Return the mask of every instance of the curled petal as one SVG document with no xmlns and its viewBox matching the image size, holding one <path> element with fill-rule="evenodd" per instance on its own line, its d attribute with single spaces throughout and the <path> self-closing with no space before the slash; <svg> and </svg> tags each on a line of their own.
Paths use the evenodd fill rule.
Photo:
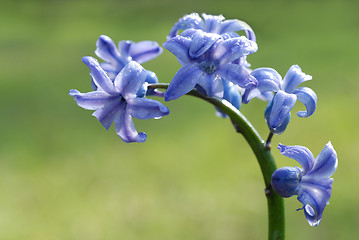
<svg viewBox="0 0 359 240">
<path fill-rule="evenodd" d="M 228 63 L 238 59 L 239 58 L 253 53 L 257 51 L 258 47 L 256 43 L 256 42 L 248 40 L 246 37 L 242 36 L 234 38 L 230 38 L 226 40 L 222 40 L 216 47 L 213 51 L 213 58 L 221 64 Z"/>
<path fill-rule="evenodd" d="M 308 222 L 312 226 L 318 226 L 321 221 L 323 212 L 325 207 L 329 202 L 331 195 L 331 185 L 334 179 L 328 179 L 324 181 L 311 184 L 305 182 L 302 184 L 298 194 L 298 199 L 303 205 L 303 209 Z"/>
<path fill-rule="evenodd" d="M 283 123 L 287 122 L 291 110 L 294 106 L 295 103 L 297 99 L 296 95 L 292 94 L 285 93 L 284 91 L 278 91 L 274 96 L 270 103 L 269 103 L 265 112 L 265 115 L 267 123 L 272 132 L 276 133 L 280 133 L 277 128 L 281 126 Z"/>
<path fill-rule="evenodd" d="M 206 52 L 215 42 L 220 36 L 216 34 L 206 33 L 200 30 L 198 30 L 193 37 L 192 42 L 189 49 L 189 54 L 191 58 L 198 58 Z"/>
<path fill-rule="evenodd" d="M 168 40 L 173 37 L 174 37 L 178 34 L 179 30 L 183 30 L 191 28 L 198 29 L 203 29 L 203 21 L 197 13 L 191 13 L 193 14 L 186 15 L 177 22 L 172 28 L 168 36 L 167 35 L 167 40 Z"/>
<path fill-rule="evenodd" d="M 257 98 L 263 101 L 267 101 L 267 102 L 271 101 L 272 97 L 273 99 L 274 94 L 271 92 L 263 92 L 262 94 L 257 96 Z"/>
<path fill-rule="evenodd" d="M 281 76 L 274 69 L 268 68 L 260 68 L 253 70 L 251 73 L 250 72 L 251 76 L 255 77 L 258 82 L 256 89 L 247 89 L 244 94 L 243 96 L 243 100 L 246 104 L 247 103 L 252 99 L 265 92 L 276 92 L 280 90 L 280 86 Z"/>
<path fill-rule="evenodd" d="M 249 40 L 256 41 L 256 38 L 254 32 L 250 26 L 246 23 L 242 21 L 234 19 L 235 20 L 227 20 L 223 21 L 221 25 L 219 30 L 219 34 L 223 34 L 229 32 L 235 32 L 243 30 L 246 32 L 247 37 Z"/>
<path fill-rule="evenodd" d="M 100 66 L 98 62 L 95 58 L 91 57 L 83 57 L 82 60 L 90 69 L 90 74 L 92 77 L 92 79 L 96 86 L 97 86 L 98 90 L 103 91 L 109 94 L 114 95 L 118 94 L 118 93 L 115 88 L 114 85 L 106 73 Z"/>
<path fill-rule="evenodd" d="M 169 85 L 165 93 L 165 100 L 168 101 L 176 99 L 192 90 L 196 85 L 204 73 L 198 66 L 190 64 L 183 66 L 178 72 L 177 72 L 172 80 Z"/>
<path fill-rule="evenodd" d="M 120 53 L 116 47 L 115 43 L 113 42 L 111 38 L 105 35 L 101 35 L 96 43 L 97 48 L 95 52 L 96 55 L 105 61 L 106 61 L 114 65 L 120 65 L 120 69 L 121 68 L 126 64 L 121 57 Z"/>
<path fill-rule="evenodd" d="M 146 62 L 160 55 L 163 51 L 163 49 L 159 46 L 157 42 L 153 41 L 140 41 L 142 42 L 134 43 L 132 44 L 129 49 L 129 54 L 132 58 L 132 60 L 142 63 Z"/>
<path fill-rule="evenodd" d="M 211 33 L 219 33 L 220 27 L 222 22 L 225 18 L 221 15 L 212 15 L 202 14 L 202 16 L 205 22 L 204 27 L 204 31 Z"/>
<path fill-rule="evenodd" d="M 301 68 L 297 65 L 293 65 L 288 71 L 283 80 L 282 84 L 282 88 L 285 92 L 289 93 L 293 93 L 298 86 L 305 81 L 311 80 L 312 78 L 313 77 L 302 72 Z"/>
<path fill-rule="evenodd" d="M 96 91 L 85 93 L 81 93 L 75 89 L 71 89 L 69 93 L 70 96 L 73 96 L 77 104 L 81 107 L 88 110 L 96 110 L 104 107 L 108 102 L 121 97 L 119 96 L 113 96 L 101 91 Z"/>
<path fill-rule="evenodd" d="M 251 72 L 251 75 L 255 77 L 258 81 L 259 83 L 257 87 L 264 91 L 264 90 L 269 91 L 278 91 L 280 88 L 280 83 L 282 79 L 282 78 L 279 73 L 275 70 L 271 68 L 257 68 Z"/>
<path fill-rule="evenodd" d="M 191 45 L 192 41 L 192 40 L 186 37 L 181 36 L 177 36 L 167 40 L 164 44 L 163 42 L 163 47 L 165 48 L 173 54 L 183 63 L 188 64 L 192 61 L 189 55 L 189 49 Z"/>
<path fill-rule="evenodd" d="M 302 166 L 303 170 L 303 175 L 304 175 L 309 172 L 312 168 L 314 164 L 314 157 L 310 150 L 306 147 L 297 145 L 293 146 L 288 146 L 280 144 L 279 143 L 278 150 L 279 148 L 281 154 L 287 157 L 291 158 L 295 160 Z"/>
<path fill-rule="evenodd" d="M 131 62 L 130 50 L 131 46 L 135 43 L 133 41 L 125 40 L 124 41 L 120 41 L 118 44 L 118 48 L 121 56 L 122 58 L 127 60 L 124 65 L 126 65 L 130 60 Z"/>
<path fill-rule="evenodd" d="M 243 103 L 247 104 L 254 98 L 261 95 L 261 93 L 257 87 L 253 87 L 255 88 L 251 88 L 245 89 L 245 90 L 242 96 L 242 99 Z"/>
<path fill-rule="evenodd" d="M 115 120 L 115 124 L 116 132 L 124 142 L 128 143 L 133 142 L 145 142 L 147 136 L 146 134 L 142 132 L 138 133 L 134 125 L 131 115 L 125 110 L 122 111 L 121 110 Z"/>
<path fill-rule="evenodd" d="M 116 77 L 114 81 L 114 84 L 117 90 L 123 97 L 127 99 L 128 98 L 134 97 L 140 89 L 142 85 L 145 81 L 147 74 L 147 72 L 141 65 L 134 61 L 132 61 L 126 65 Z"/>
<path fill-rule="evenodd" d="M 332 145 L 329 141 L 324 148 L 317 157 L 314 165 L 313 168 L 307 175 L 313 177 L 319 178 L 323 178 L 330 177 L 336 170 L 338 165 L 338 161 L 337 154 Z"/>
<path fill-rule="evenodd" d="M 223 96 L 223 86 L 222 79 L 214 74 L 203 74 L 198 82 L 199 85 L 204 88 L 205 94 L 205 95 L 211 97 L 215 97 L 222 98 Z"/>
<path fill-rule="evenodd" d="M 107 130 L 109 129 L 113 121 L 118 117 L 120 113 L 125 111 L 126 104 L 120 99 L 118 100 L 109 102 L 102 108 L 95 111 L 92 115 L 95 116 L 106 129 Z"/>
<path fill-rule="evenodd" d="M 317 102 L 317 96 L 313 90 L 309 88 L 305 87 L 301 87 L 296 90 L 295 90 L 294 94 L 297 95 L 298 100 L 302 102 L 305 106 L 307 110 L 308 111 L 300 111 L 296 114 L 300 117 L 307 117 L 311 116 L 314 112 L 316 108 Z"/>
<path fill-rule="evenodd" d="M 238 85 L 243 88 L 252 88 L 256 86 L 257 86 L 258 82 L 257 81 L 254 77 L 250 75 L 249 70 L 244 67 L 240 65 L 228 63 L 221 66 L 219 68 L 215 73 L 217 74 L 225 80 L 231 81 L 232 82 L 237 85 Z"/>
<path fill-rule="evenodd" d="M 114 80 L 118 73 L 122 70 L 123 66 L 118 65 L 114 65 L 110 63 L 106 62 L 101 62 L 100 64 L 101 68 L 105 71 L 111 80 L 111 81 L 115 81 Z"/>
<path fill-rule="evenodd" d="M 157 119 L 169 114 L 169 111 L 167 107 L 166 107 L 161 103 L 157 101 L 151 99 L 141 98 L 132 98 L 127 100 L 127 113 L 134 117 L 138 119 L 150 119 L 155 118 Z"/>
</svg>

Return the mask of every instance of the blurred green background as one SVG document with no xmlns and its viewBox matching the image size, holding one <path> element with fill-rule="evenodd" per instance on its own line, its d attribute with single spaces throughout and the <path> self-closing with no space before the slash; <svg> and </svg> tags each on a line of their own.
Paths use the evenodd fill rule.
<svg viewBox="0 0 359 240">
<path fill-rule="evenodd" d="M 316 156 L 330 139 L 339 155 L 339 167 L 334 176 L 333 194 L 321 224 L 316 229 L 309 226 L 302 212 L 294 211 L 302 205 L 294 198 L 285 200 L 286 208 L 287 239 L 356 239 L 359 234 L 358 154 L 359 86 L 358 48 L 359 28 L 359 1 L 225 1 L 184 0 L 90 1 L 0 1 L 0 217 L 0 239 L 52 240 L 99 239 L 141 240 L 184 239 L 207 240 L 267 239 L 267 214 L 263 182 L 256 159 L 242 136 L 236 134 L 229 120 L 215 117 L 212 105 L 188 96 L 166 104 L 172 113 L 160 120 L 135 121 L 136 128 L 149 134 L 145 144 L 124 144 L 112 129 L 107 132 L 89 111 L 79 108 L 68 94 L 69 89 L 75 88 L 83 92 L 90 91 L 89 69 L 81 62 L 81 56 L 94 56 L 95 43 L 100 34 L 106 34 L 116 42 L 122 40 L 153 40 L 162 44 L 173 24 L 183 15 L 193 12 L 224 15 L 228 19 L 236 18 L 246 21 L 256 32 L 259 51 L 248 58 L 253 67 L 274 67 L 283 76 L 292 64 L 299 64 L 304 72 L 313 76 L 313 81 L 305 83 L 318 94 L 318 109 L 310 119 L 300 119 L 294 115 L 285 133 L 274 138 L 273 144 L 306 145 Z M 156 73 L 161 82 L 169 82 L 179 67 L 175 57 L 166 51 L 158 58 L 143 65 Z M 241 109 L 264 138 L 268 133 L 263 115 L 266 103 L 256 99 Z M 297 165 L 293 160 L 283 157 L 275 148 L 274 153 L 279 167 Z M 298 103 L 294 110 L 301 110 L 305 107 Z"/>
</svg>

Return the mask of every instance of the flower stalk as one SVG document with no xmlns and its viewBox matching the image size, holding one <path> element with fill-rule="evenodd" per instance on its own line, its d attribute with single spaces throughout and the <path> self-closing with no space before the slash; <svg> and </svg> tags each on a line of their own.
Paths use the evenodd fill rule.
<svg viewBox="0 0 359 240">
<path fill-rule="evenodd" d="M 268 212 L 268 240 L 283 240 L 285 236 L 284 211 L 284 205 L 283 200 L 273 189 L 271 185 L 271 178 L 272 174 L 277 168 L 273 157 L 269 148 L 268 148 L 266 143 L 261 137 L 256 130 L 241 112 L 225 100 L 213 97 L 207 97 L 195 90 L 191 90 L 187 95 L 198 97 L 212 104 L 223 112 L 228 115 L 235 127 L 236 131 L 242 134 L 250 146 L 256 157 L 261 169 L 265 185 L 265 194 L 267 198 Z M 149 84 L 148 89 L 167 89 L 168 84 Z"/>
</svg>

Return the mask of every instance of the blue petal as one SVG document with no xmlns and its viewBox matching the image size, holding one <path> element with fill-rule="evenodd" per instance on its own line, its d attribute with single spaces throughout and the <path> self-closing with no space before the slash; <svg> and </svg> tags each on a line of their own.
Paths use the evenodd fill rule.
<svg viewBox="0 0 359 240">
<path fill-rule="evenodd" d="M 109 129 L 113 121 L 117 118 L 120 113 L 125 111 L 126 104 L 119 98 L 118 100 L 109 102 L 102 108 L 95 111 L 92 115 L 95 116 L 106 129 L 107 130 Z"/>
<path fill-rule="evenodd" d="M 147 70 L 145 71 L 147 71 L 147 75 L 145 81 L 146 82 L 150 84 L 158 83 L 158 79 L 155 73 L 151 71 Z"/>
<path fill-rule="evenodd" d="M 225 63 L 229 63 L 241 57 L 246 56 L 253 53 L 257 51 L 258 47 L 256 43 L 253 41 L 248 40 L 246 37 L 242 36 L 240 37 L 232 38 L 220 41 L 214 50 L 213 48 L 213 59 L 214 59 L 219 62 L 217 63 L 220 65 Z"/>
<path fill-rule="evenodd" d="M 170 83 L 165 93 L 165 100 L 168 101 L 176 99 L 187 93 L 193 89 L 201 78 L 203 74 L 205 74 L 198 66 L 190 64 L 188 64 L 181 68 L 176 74 Z"/>
<path fill-rule="evenodd" d="M 200 30 L 199 29 L 193 37 L 192 42 L 189 49 L 189 54 L 191 58 L 198 58 L 208 50 L 215 42 L 220 36 L 216 34 L 206 33 Z"/>
<path fill-rule="evenodd" d="M 114 65 L 110 63 L 106 62 L 101 62 L 100 64 L 101 68 L 105 71 L 111 80 L 111 81 L 115 81 L 114 80 L 118 73 L 122 70 L 123 66 L 121 65 Z"/>
<path fill-rule="evenodd" d="M 272 91 L 276 92 L 280 90 L 280 86 L 281 76 L 274 69 L 268 68 L 260 68 L 253 70 L 250 74 L 254 77 L 255 77 L 258 82 L 256 89 L 259 91 L 255 91 L 255 89 L 247 89 L 244 94 L 243 96 L 243 100 L 246 104 L 247 103 L 252 99 L 265 92 Z"/>
<path fill-rule="evenodd" d="M 150 84 L 158 83 L 158 79 L 155 73 L 151 71 L 147 70 L 145 71 L 147 71 L 147 75 L 145 81 L 146 82 Z M 150 89 L 148 90 L 147 91 L 147 95 L 153 95 L 155 91 L 153 90 L 155 89 Z"/>
<path fill-rule="evenodd" d="M 142 63 L 146 62 L 160 55 L 163 51 L 163 49 L 159 46 L 157 42 L 153 41 L 142 41 L 137 43 L 133 43 L 130 47 L 129 52 L 129 54 L 132 58 L 132 60 Z"/>
<path fill-rule="evenodd" d="M 272 132 L 276 133 L 280 133 L 277 128 L 281 126 L 284 123 L 288 121 L 288 117 L 292 108 L 293 108 L 295 103 L 297 99 L 296 95 L 292 94 L 285 93 L 284 91 L 278 91 L 274 96 L 270 103 L 268 105 L 265 114 L 266 120 L 268 125 Z"/>
<path fill-rule="evenodd" d="M 142 85 L 145 81 L 147 74 L 147 72 L 141 65 L 134 61 L 132 61 L 126 65 L 117 76 L 115 79 L 114 84 L 117 90 L 123 97 L 127 99 L 128 98 L 135 97 L 137 93 L 140 89 Z"/>
<path fill-rule="evenodd" d="M 112 95 L 115 95 L 119 93 L 115 89 L 114 85 L 103 69 L 100 66 L 98 62 L 95 58 L 89 57 L 83 57 L 82 60 L 90 69 L 90 75 L 91 75 L 94 82 L 98 89 L 98 90 L 103 91 Z"/>
<path fill-rule="evenodd" d="M 221 15 L 208 15 L 203 13 L 202 16 L 205 22 L 204 32 L 205 31 L 209 33 L 219 33 L 220 31 L 220 27 L 222 22 L 225 18 Z"/>
<path fill-rule="evenodd" d="M 133 142 L 145 142 L 147 136 L 146 134 L 142 132 L 138 133 L 135 127 L 133 122 L 132 117 L 126 110 L 122 110 L 118 115 L 115 120 L 115 124 L 116 132 L 124 142 L 128 143 Z"/>
<path fill-rule="evenodd" d="M 75 100 L 78 105 L 79 106 L 85 109 L 92 110 L 96 110 L 102 108 L 109 102 L 117 98 L 119 99 L 122 97 L 118 96 L 113 96 L 101 91 L 96 91 L 85 93 L 81 93 L 75 89 L 71 89 L 69 93 L 69 95 L 74 97 Z"/>
<path fill-rule="evenodd" d="M 95 52 L 96 55 L 105 61 L 109 62 L 113 65 L 119 65 L 119 68 L 122 68 L 126 64 L 121 57 L 121 55 L 112 39 L 105 35 L 101 35 L 96 43 L 97 48 Z"/>
<path fill-rule="evenodd" d="M 243 88 L 252 88 L 256 86 L 257 86 L 258 82 L 257 81 L 254 77 L 250 75 L 249 71 L 245 67 L 235 64 L 228 63 L 228 64 L 221 65 L 215 73 L 217 74 L 224 79 L 232 82 L 237 85 L 238 85 Z"/>
<path fill-rule="evenodd" d="M 191 13 L 193 14 L 186 15 L 182 18 L 176 23 L 175 23 L 170 32 L 168 36 L 167 35 L 167 40 L 171 38 L 176 36 L 178 34 L 179 30 L 184 30 L 189 28 L 202 29 L 203 29 L 203 21 L 197 13 Z"/>
<path fill-rule="evenodd" d="M 223 84 L 223 99 L 227 100 L 230 103 L 236 108 L 239 110 L 241 106 L 241 98 L 240 91 L 239 87 L 235 85 L 231 82 L 224 80 L 222 80 Z M 217 116 L 222 117 L 226 117 L 227 115 L 218 109 L 217 110 Z"/>
<path fill-rule="evenodd" d="M 271 181 L 273 189 L 282 197 L 286 198 L 290 197 L 294 195 L 298 195 L 299 185 L 299 183 L 302 177 L 302 173 L 300 168 L 295 167 L 285 167 L 278 169 L 272 174 Z"/>
<path fill-rule="evenodd" d="M 309 171 L 311 170 L 314 164 L 314 157 L 310 150 L 306 147 L 297 145 L 293 146 L 288 146 L 280 144 L 279 143 L 278 150 L 279 148 L 281 154 L 287 157 L 291 158 L 295 160 L 302 166 L 304 175 Z"/>
<path fill-rule="evenodd" d="M 288 93 L 293 93 L 299 85 L 305 81 L 311 80 L 312 78 L 313 77 L 302 72 L 301 68 L 297 65 L 293 65 L 288 71 L 283 80 L 282 85 L 282 90 L 283 90 Z"/>
<path fill-rule="evenodd" d="M 203 74 L 197 84 L 201 85 L 205 91 L 205 95 L 211 97 L 215 97 L 222 98 L 223 96 L 223 86 L 222 79 L 214 74 Z"/>
<path fill-rule="evenodd" d="M 274 94 L 271 92 L 263 92 L 263 93 L 257 96 L 257 98 L 263 101 L 267 101 L 267 102 L 271 101 L 272 97 L 273 99 Z"/>
<path fill-rule="evenodd" d="M 329 177 L 336 171 L 338 164 L 337 154 L 332 145 L 329 141 L 324 148 L 317 157 L 314 165 L 312 169 L 307 175 L 311 177 L 323 178 L 328 177 Z"/>
<path fill-rule="evenodd" d="M 127 60 L 124 65 L 131 61 L 130 50 L 131 46 L 135 43 L 133 41 L 125 40 L 124 41 L 120 41 L 118 44 L 118 48 L 121 56 L 122 58 Z"/>
<path fill-rule="evenodd" d="M 313 90 L 309 88 L 305 87 L 300 87 L 302 88 L 298 88 L 294 93 L 296 95 L 297 95 L 298 100 L 302 102 L 305 106 L 307 110 L 308 111 L 301 111 L 296 114 L 300 117 L 307 117 L 311 116 L 314 112 L 316 108 L 317 102 L 317 96 Z"/>
<path fill-rule="evenodd" d="M 148 84 L 146 81 L 140 88 L 137 92 L 136 95 L 136 97 L 142 98 L 146 96 L 148 89 Z"/>
<path fill-rule="evenodd" d="M 167 107 L 166 107 L 161 103 L 157 101 L 151 99 L 141 98 L 132 98 L 127 100 L 127 113 L 134 117 L 138 119 L 150 119 L 155 118 L 157 119 L 169 114 L 169 111 Z"/>
<path fill-rule="evenodd" d="M 183 63 L 188 64 L 192 61 L 189 55 L 189 49 L 191 45 L 192 41 L 192 40 L 186 37 L 178 36 L 172 38 L 171 39 L 166 41 L 163 45 L 164 49 L 165 48 L 173 54 Z"/>
<path fill-rule="evenodd" d="M 231 82 L 224 80 L 223 79 L 224 93 L 223 99 L 227 100 L 229 102 L 236 108 L 239 110 L 241 106 L 241 98 L 240 91 L 239 87 L 235 85 Z"/>
<path fill-rule="evenodd" d="M 333 179 L 329 179 L 322 180 L 315 182 L 310 182 L 303 179 L 301 185 L 297 199 L 303 204 L 303 209 L 308 222 L 312 226 L 317 226 L 321 221 L 323 212 L 325 207 L 329 202 L 331 195 L 331 186 Z"/>
<path fill-rule="evenodd" d="M 243 30 L 245 31 L 248 39 L 254 41 L 256 41 L 256 38 L 254 32 L 250 26 L 246 23 L 242 21 L 235 19 L 233 20 L 229 20 L 223 21 L 219 30 L 219 34 L 223 34 L 229 32 L 235 32 Z"/>
</svg>

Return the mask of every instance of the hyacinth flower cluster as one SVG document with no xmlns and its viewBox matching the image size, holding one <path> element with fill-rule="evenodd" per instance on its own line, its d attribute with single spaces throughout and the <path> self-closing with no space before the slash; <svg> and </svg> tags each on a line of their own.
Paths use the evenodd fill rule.
<svg viewBox="0 0 359 240">
<path fill-rule="evenodd" d="M 197 96 L 216 106 L 217 115 L 221 117 L 229 117 L 236 128 L 247 140 L 254 152 L 261 167 L 267 189 L 276 191 L 278 195 L 268 193 L 269 207 L 275 209 L 277 217 L 270 215 L 270 230 L 274 234 L 272 239 L 283 239 L 279 232 L 283 232 L 283 209 L 279 207 L 283 197 L 298 195 L 298 200 L 302 203 L 306 218 L 312 227 L 320 223 L 324 208 L 330 199 L 333 179 L 329 178 L 337 169 L 337 154 L 329 142 L 315 160 L 308 148 L 300 146 L 292 146 L 278 145 L 282 154 L 296 160 L 302 165 L 303 169 L 296 167 L 287 167 L 277 170 L 269 148 L 272 137 L 285 131 L 290 120 L 291 112 L 297 100 L 305 104 L 306 110 L 296 113 L 300 117 L 310 117 L 315 111 L 318 97 L 313 90 L 307 87 L 299 87 L 303 82 L 313 79 L 310 75 L 305 74 L 298 65 L 293 65 L 283 79 L 277 71 L 268 67 L 252 69 L 247 59 L 258 50 L 255 33 L 246 22 L 234 19 L 227 20 L 221 15 L 216 16 L 212 15 L 192 13 L 181 18 L 173 26 L 163 44 L 164 48 L 174 55 L 182 66 L 174 75 L 169 84 L 159 83 L 156 74 L 143 68 L 141 64 L 159 56 L 163 50 L 155 41 L 144 41 L 136 43 L 130 41 L 119 41 L 118 46 L 107 36 L 103 35 L 97 40 L 95 54 L 102 60 L 101 64 L 93 57 L 83 57 L 83 61 L 90 69 L 93 91 L 85 93 L 72 89 L 69 93 L 80 107 L 90 110 L 96 110 L 93 114 L 107 130 L 115 123 L 116 132 L 124 142 L 145 142 L 147 134 L 137 132 L 132 118 L 143 119 L 157 119 L 169 114 L 168 108 L 158 101 L 147 97 L 164 97 L 165 102 L 175 100 L 185 95 Z M 269 128 L 269 135 L 266 144 L 261 138 L 250 123 L 239 111 L 243 103 L 248 104 L 254 97 L 269 101 L 263 116 Z M 161 93 L 159 89 L 166 89 Z"/>
</svg>

